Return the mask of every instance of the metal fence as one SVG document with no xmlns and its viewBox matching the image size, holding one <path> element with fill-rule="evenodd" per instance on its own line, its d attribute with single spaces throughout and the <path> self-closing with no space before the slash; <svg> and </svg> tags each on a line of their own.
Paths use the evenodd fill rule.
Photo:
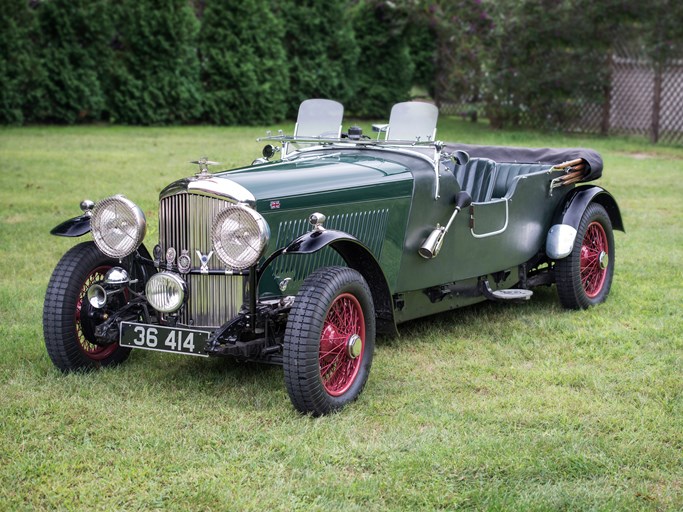
<svg viewBox="0 0 683 512">
<path fill-rule="evenodd" d="M 651 141 L 683 145 L 683 58 L 670 59 L 658 64 L 643 51 L 633 46 L 622 45 L 617 47 L 610 57 L 610 86 L 605 88 L 605 93 L 602 101 L 589 100 L 579 94 L 566 105 L 567 121 L 557 128 L 564 131 L 577 132 L 636 135 L 648 137 Z M 441 113 L 472 119 L 473 113 L 483 114 L 478 105 L 469 102 L 464 98 L 460 101 L 441 104 Z M 532 125 L 522 115 L 519 120 L 521 125 Z"/>
</svg>

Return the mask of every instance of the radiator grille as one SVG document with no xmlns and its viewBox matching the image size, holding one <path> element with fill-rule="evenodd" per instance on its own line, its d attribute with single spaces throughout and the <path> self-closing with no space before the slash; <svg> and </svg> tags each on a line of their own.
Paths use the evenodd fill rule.
<svg viewBox="0 0 683 512">
<path fill-rule="evenodd" d="M 203 255 L 207 255 L 212 251 L 211 232 L 213 220 L 220 211 L 231 204 L 223 200 L 193 194 L 181 193 L 161 199 L 160 203 L 159 220 L 160 246 L 164 256 L 168 248 L 173 247 L 179 256 L 186 249 L 192 260 L 192 267 L 198 269 L 201 265 L 197 251 Z M 181 309 L 179 321 L 183 324 L 205 327 L 218 327 L 236 314 L 243 303 L 244 278 L 239 276 L 187 274 L 186 278 L 189 294 L 188 303 Z M 221 270 L 225 268 L 215 254 L 208 262 L 208 269 Z"/>
</svg>

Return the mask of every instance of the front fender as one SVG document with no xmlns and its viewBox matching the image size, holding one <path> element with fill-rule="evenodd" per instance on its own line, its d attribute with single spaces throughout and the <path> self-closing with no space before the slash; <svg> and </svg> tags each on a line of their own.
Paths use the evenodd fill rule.
<svg viewBox="0 0 683 512">
<path fill-rule="evenodd" d="M 380 265 L 372 253 L 357 239 L 351 235 L 341 231 L 324 229 L 312 231 L 297 238 L 284 248 L 274 253 L 259 270 L 259 274 L 276 258 L 282 254 L 311 254 L 329 246 L 339 254 L 349 267 L 358 271 L 365 279 L 371 291 L 377 317 L 377 331 L 393 335 L 397 333 L 394 317 L 390 290 L 385 276 Z"/>
<path fill-rule="evenodd" d="M 605 208 L 614 229 L 625 231 L 620 211 L 615 199 L 610 193 L 600 187 L 592 185 L 573 189 L 568 195 L 566 200 L 556 214 L 546 240 L 546 254 L 553 259 L 561 259 L 569 255 L 573 247 L 579 225 L 586 209 L 593 202 L 600 204 Z"/>
<path fill-rule="evenodd" d="M 53 228 L 49 233 L 56 236 L 73 237 L 79 237 L 91 231 L 90 222 L 90 215 L 86 214 L 68 220 Z"/>
<path fill-rule="evenodd" d="M 358 244 L 361 247 L 365 248 L 356 238 L 344 232 L 335 230 L 315 230 L 299 237 L 290 243 L 283 251 L 284 254 L 308 254 L 316 252 L 333 243 L 341 241 L 346 241 Z"/>
</svg>

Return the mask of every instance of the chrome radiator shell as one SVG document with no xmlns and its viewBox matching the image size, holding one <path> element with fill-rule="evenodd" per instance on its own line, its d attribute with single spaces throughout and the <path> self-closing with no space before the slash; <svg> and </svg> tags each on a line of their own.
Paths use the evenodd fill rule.
<svg viewBox="0 0 683 512">
<path fill-rule="evenodd" d="M 163 259 L 169 248 L 175 249 L 177 255 L 187 252 L 191 259 L 193 269 L 201 269 L 200 257 L 212 254 L 211 230 L 214 219 L 219 212 L 232 203 L 218 198 L 184 192 L 161 197 L 159 213 L 159 242 Z M 179 312 L 178 323 L 200 327 L 218 327 L 236 315 L 243 303 L 245 286 L 243 276 L 237 276 L 221 274 L 203 274 L 191 273 L 184 276 L 188 286 L 189 298 Z M 226 268 L 214 254 L 207 262 L 208 269 L 221 271 Z"/>
</svg>

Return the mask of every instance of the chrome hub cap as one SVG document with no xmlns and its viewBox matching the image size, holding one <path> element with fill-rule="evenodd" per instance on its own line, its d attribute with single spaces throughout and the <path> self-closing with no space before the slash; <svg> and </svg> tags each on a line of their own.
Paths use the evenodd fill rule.
<svg viewBox="0 0 683 512">
<path fill-rule="evenodd" d="M 362 352 L 363 345 L 361 337 L 357 334 L 352 334 L 349 338 L 347 342 L 347 352 L 350 358 L 354 359 L 360 356 Z"/>
<path fill-rule="evenodd" d="M 609 263 L 609 258 L 608 254 L 604 251 L 602 251 L 599 256 L 599 265 L 601 269 L 605 269 L 608 267 Z"/>
</svg>

